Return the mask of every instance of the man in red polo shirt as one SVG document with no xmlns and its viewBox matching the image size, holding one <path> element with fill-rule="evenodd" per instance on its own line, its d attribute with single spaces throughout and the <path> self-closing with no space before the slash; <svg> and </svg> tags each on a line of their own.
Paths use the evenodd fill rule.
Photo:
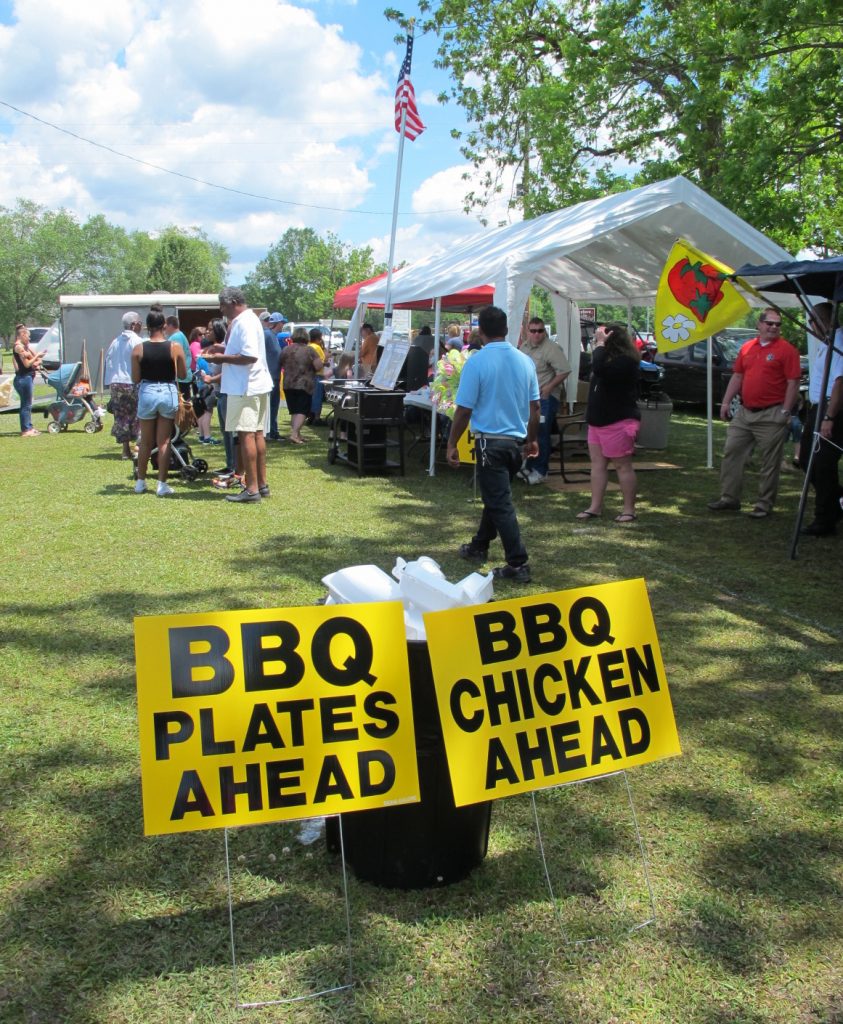
<svg viewBox="0 0 843 1024">
<path fill-rule="evenodd" d="M 759 319 L 759 335 L 742 345 L 720 408 L 720 419 L 729 420 L 729 405 L 734 396 L 740 395 L 742 404 L 729 426 L 720 473 L 721 497 L 706 506 L 712 511 L 739 510 L 745 465 L 757 445 L 760 459 L 758 499 L 748 515 L 759 520 L 771 514 L 776 495 L 786 432 L 797 396 L 801 372 L 798 351 L 780 335 L 781 317 L 776 309 L 766 308 Z"/>
</svg>

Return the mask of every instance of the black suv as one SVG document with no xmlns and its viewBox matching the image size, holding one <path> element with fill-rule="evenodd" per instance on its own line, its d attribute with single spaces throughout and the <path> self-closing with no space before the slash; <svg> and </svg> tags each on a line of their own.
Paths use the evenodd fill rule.
<svg viewBox="0 0 843 1024">
<path fill-rule="evenodd" d="M 674 402 L 706 405 L 706 391 L 707 342 L 701 341 L 674 351 L 658 353 L 654 359 L 664 368 L 663 390 Z M 757 334 L 754 330 L 730 328 L 712 337 L 712 371 L 713 405 L 715 409 L 719 407 L 731 376 L 733 365 L 742 345 Z"/>
</svg>

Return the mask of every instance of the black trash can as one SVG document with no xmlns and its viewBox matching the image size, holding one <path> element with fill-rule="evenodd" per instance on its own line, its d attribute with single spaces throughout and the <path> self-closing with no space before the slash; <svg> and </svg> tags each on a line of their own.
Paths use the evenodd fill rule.
<svg viewBox="0 0 843 1024">
<path fill-rule="evenodd" d="M 487 851 L 491 811 L 491 801 L 457 808 L 454 804 L 427 643 L 410 641 L 407 646 L 421 799 L 420 803 L 342 814 L 342 824 L 346 860 L 358 878 L 385 887 L 410 889 L 449 884 L 464 879 L 484 858 Z M 330 850 L 337 853 L 339 846 L 336 819 L 329 819 L 325 837 Z"/>
</svg>

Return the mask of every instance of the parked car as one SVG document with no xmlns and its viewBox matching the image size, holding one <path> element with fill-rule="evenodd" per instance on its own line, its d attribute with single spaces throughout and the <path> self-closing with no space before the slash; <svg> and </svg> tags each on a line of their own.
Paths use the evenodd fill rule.
<svg viewBox="0 0 843 1024">
<path fill-rule="evenodd" d="M 317 329 L 322 332 L 323 342 L 327 351 L 340 351 L 344 348 L 345 339 L 340 331 L 333 330 L 317 322 L 296 322 L 288 324 L 288 327 L 291 331 L 296 328 L 305 328 L 308 332 L 312 329 Z"/>
<path fill-rule="evenodd" d="M 42 365 L 45 370 L 54 370 L 59 367 L 61 360 L 61 342 L 60 323 L 57 319 L 51 327 L 30 327 L 30 347 L 37 352 L 45 354 Z"/>
</svg>

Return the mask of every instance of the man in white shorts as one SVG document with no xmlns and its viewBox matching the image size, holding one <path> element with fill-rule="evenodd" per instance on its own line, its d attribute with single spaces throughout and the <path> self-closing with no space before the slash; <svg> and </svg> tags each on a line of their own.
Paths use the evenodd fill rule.
<svg viewBox="0 0 843 1024">
<path fill-rule="evenodd" d="M 272 379 L 266 364 L 263 327 L 257 316 L 248 306 L 243 292 L 238 288 L 226 287 L 219 294 L 220 312 L 229 322 L 227 343 L 224 353 L 206 356 L 207 361 L 222 364 L 220 390 L 227 395 L 226 430 L 237 432 L 244 475 L 244 486 L 240 493 L 225 496 L 228 502 L 258 502 L 270 496 L 266 475 L 266 450 L 263 430 L 268 411 L 269 396 L 272 389 Z"/>
</svg>

